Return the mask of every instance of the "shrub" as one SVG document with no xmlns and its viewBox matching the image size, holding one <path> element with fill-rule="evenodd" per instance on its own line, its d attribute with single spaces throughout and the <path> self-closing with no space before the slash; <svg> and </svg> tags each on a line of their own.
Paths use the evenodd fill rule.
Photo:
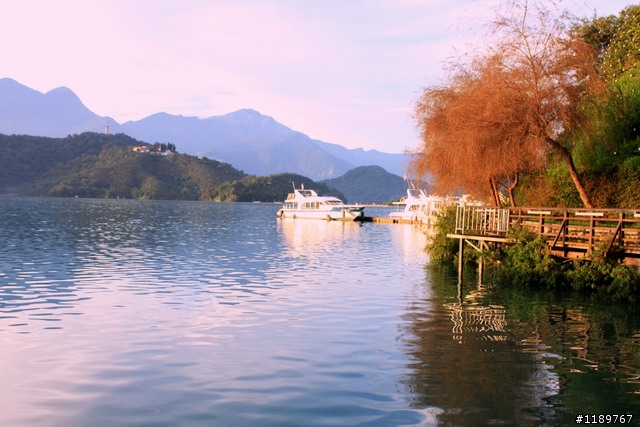
<svg viewBox="0 0 640 427">
<path fill-rule="evenodd" d="M 567 278 L 572 288 L 584 293 L 589 293 L 596 297 L 612 301 L 628 301 L 633 303 L 637 302 L 640 296 L 640 273 L 636 268 L 619 264 L 615 259 L 605 257 L 604 251 L 595 251 L 590 260 L 577 260 L 573 262 L 573 268 L 567 272 Z"/>
<path fill-rule="evenodd" d="M 432 260 L 443 262 L 451 262 L 455 260 L 459 251 L 457 239 L 448 238 L 447 234 L 455 232 L 456 214 L 456 205 L 448 207 L 437 213 L 437 221 L 433 226 L 434 232 L 431 236 L 426 248 Z"/>
<path fill-rule="evenodd" d="M 499 250 L 489 254 L 489 277 L 495 282 L 500 284 L 507 283 L 522 287 L 534 287 L 556 288 L 562 283 L 563 267 L 549 252 L 543 237 L 537 237 L 528 229 L 521 227 L 515 227 L 509 230 L 510 243 Z"/>
</svg>

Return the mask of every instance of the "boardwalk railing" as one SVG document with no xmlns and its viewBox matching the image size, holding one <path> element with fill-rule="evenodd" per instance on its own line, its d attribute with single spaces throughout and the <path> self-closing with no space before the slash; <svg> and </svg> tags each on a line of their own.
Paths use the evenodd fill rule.
<svg viewBox="0 0 640 427">
<path fill-rule="evenodd" d="M 475 206 L 457 206 L 456 221 L 456 226 L 455 230 L 456 234 L 467 235 L 485 235 L 506 236 L 509 226 L 509 209 L 502 208 Z"/>
<path fill-rule="evenodd" d="M 525 208 L 500 208 L 469 206 L 459 206 L 457 210 L 455 235 L 450 236 L 468 240 L 476 236 L 479 241 L 489 236 L 497 239 L 506 238 L 509 228 L 519 225 L 528 228 L 536 234 L 543 236 L 552 251 L 557 254 L 566 257 L 589 255 L 597 249 L 608 253 L 616 248 L 622 257 L 640 259 L 640 210 L 599 209 L 595 210 L 583 209 Z"/>
<path fill-rule="evenodd" d="M 640 211 L 613 209 L 552 209 L 510 208 L 510 225 L 520 224 L 543 236 L 553 250 L 565 256 L 575 253 L 591 254 L 596 248 L 609 253 L 614 247 L 622 250 L 624 256 L 640 258 Z"/>
</svg>

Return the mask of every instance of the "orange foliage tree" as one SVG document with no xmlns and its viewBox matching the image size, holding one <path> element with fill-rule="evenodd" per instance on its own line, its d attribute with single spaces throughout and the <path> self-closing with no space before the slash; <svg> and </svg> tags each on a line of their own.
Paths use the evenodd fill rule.
<svg viewBox="0 0 640 427">
<path fill-rule="evenodd" d="M 580 38 L 572 37 L 567 25 L 570 21 L 567 15 L 556 17 L 539 5 L 532 6 L 527 2 L 514 1 L 506 6 L 506 13 L 498 15 L 492 26 L 495 40 L 487 49 L 467 63 L 455 64 L 447 84 L 424 89 L 415 110 L 422 143 L 410 162 L 410 170 L 415 175 L 433 174 L 435 189 L 442 191 L 462 189 L 477 196 L 488 192 L 496 205 L 500 204 L 500 194 L 507 194 L 513 206 L 513 190 L 521 174 L 542 167 L 550 152 L 554 151 L 564 162 L 585 207 L 593 206 L 576 169 L 569 147 L 562 143 L 562 134 L 577 125 L 577 110 L 584 97 L 593 95 L 603 86 L 596 71 L 595 48 Z"/>
</svg>

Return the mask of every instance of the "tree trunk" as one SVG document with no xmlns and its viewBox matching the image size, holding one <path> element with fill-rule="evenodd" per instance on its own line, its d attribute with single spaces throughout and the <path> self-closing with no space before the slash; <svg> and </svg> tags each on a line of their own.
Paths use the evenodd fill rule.
<svg viewBox="0 0 640 427">
<path fill-rule="evenodd" d="M 514 190 L 518 184 L 519 178 L 519 174 L 515 173 L 513 181 L 509 176 L 504 178 L 504 182 L 498 182 L 497 185 L 504 190 L 507 194 L 509 199 L 510 207 L 516 207 L 514 195 Z"/>
<path fill-rule="evenodd" d="M 500 205 L 499 191 L 498 189 L 496 180 L 494 178 L 490 178 L 489 181 L 490 186 L 491 190 L 492 199 L 493 199 L 494 206 L 499 207 Z"/>
<path fill-rule="evenodd" d="M 507 188 L 507 191 L 509 195 L 510 205 L 510 207 L 516 207 L 513 191 L 514 188 L 510 186 L 510 187 Z"/>
<path fill-rule="evenodd" d="M 509 181 L 509 185 L 505 187 L 508 193 L 511 207 L 516 207 L 516 205 L 514 195 L 514 190 L 518 184 L 519 180 L 519 175 L 520 174 L 516 173 L 514 178 L 513 181 Z"/>
<path fill-rule="evenodd" d="M 590 209 L 594 207 L 576 169 L 570 152 L 563 146 L 552 138 L 547 137 L 547 141 L 560 155 L 567 165 L 572 180 L 578 192 L 584 207 Z"/>
</svg>

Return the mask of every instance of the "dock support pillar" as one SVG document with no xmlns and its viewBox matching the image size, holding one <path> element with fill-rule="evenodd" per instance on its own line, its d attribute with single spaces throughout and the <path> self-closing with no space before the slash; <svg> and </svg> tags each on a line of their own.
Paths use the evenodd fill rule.
<svg viewBox="0 0 640 427">
<path fill-rule="evenodd" d="M 458 275 L 459 281 L 462 281 L 463 273 L 464 253 L 464 239 L 460 238 L 459 241 L 459 252 L 458 257 L 459 255 L 458 271 Z"/>
</svg>

